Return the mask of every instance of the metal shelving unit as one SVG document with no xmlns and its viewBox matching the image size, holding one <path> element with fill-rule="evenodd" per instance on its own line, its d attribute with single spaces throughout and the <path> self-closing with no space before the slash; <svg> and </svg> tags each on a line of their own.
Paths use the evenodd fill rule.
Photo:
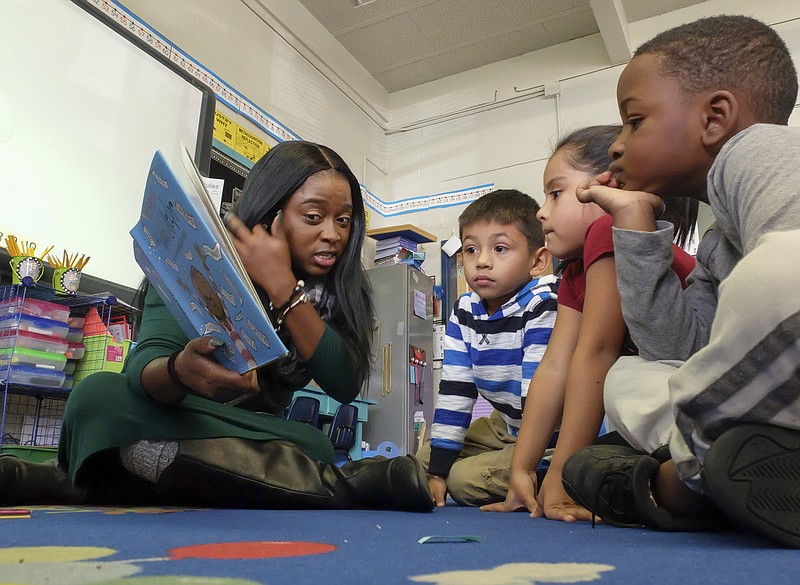
<svg viewBox="0 0 800 585">
<path fill-rule="evenodd" d="M 20 383 L 11 380 L 11 374 L 0 374 L 0 391 L 2 395 L 2 409 L 0 413 L 0 449 L 5 445 L 52 446 L 57 444 L 60 433 L 60 424 L 66 399 L 72 388 L 44 386 L 33 383 Z M 0 286 L 0 304 L 6 307 L 3 317 L 20 323 L 23 315 L 30 315 L 33 299 L 57 304 L 69 309 L 70 317 L 85 317 L 95 308 L 100 320 L 107 328 L 113 317 L 123 315 L 132 320 L 138 312 L 134 307 L 119 301 L 110 293 L 67 295 L 58 294 L 50 287 L 42 284 L 14 285 Z M 3 362 L 9 365 L 15 361 L 14 356 L 18 350 L 19 328 L 0 328 L 0 339 L 12 339 L 11 343 L 5 343 Z M 106 365 L 106 335 L 101 350 L 86 354 L 83 358 L 97 361 L 82 365 L 85 372 L 102 371 Z"/>
</svg>

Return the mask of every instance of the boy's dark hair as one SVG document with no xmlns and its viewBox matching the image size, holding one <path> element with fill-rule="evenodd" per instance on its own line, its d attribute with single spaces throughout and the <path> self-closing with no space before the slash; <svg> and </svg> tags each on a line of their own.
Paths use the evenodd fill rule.
<svg viewBox="0 0 800 585">
<path fill-rule="evenodd" d="M 502 225 L 508 225 L 515 224 L 527 238 L 530 252 L 544 246 L 544 236 L 542 227 L 537 217 L 540 208 L 537 202 L 526 194 L 514 189 L 501 189 L 486 194 L 469 204 L 459 216 L 459 234 L 461 238 L 465 228 L 474 224 L 494 221 Z"/>
<path fill-rule="evenodd" d="M 553 152 L 564 150 L 568 155 L 571 165 L 576 169 L 588 173 L 599 174 L 607 170 L 611 161 L 609 148 L 619 135 L 622 128 L 621 125 L 599 125 L 582 128 L 574 131 L 559 140 Z M 682 197 L 665 199 L 665 211 L 661 218 L 672 223 L 675 229 L 674 241 L 681 246 L 685 245 L 694 232 L 698 214 L 699 204 L 697 200 L 692 198 Z"/>
<path fill-rule="evenodd" d="M 767 24 L 749 17 L 737 15 L 722 15 L 701 19 L 663 32 L 640 46 L 633 56 L 651 54 L 661 58 L 660 73 L 677 79 L 686 95 L 695 95 L 702 91 L 722 89 L 740 92 L 759 122 L 786 125 L 794 107 L 798 90 L 797 74 L 790 54 L 783 39 Z"/>
</svg>

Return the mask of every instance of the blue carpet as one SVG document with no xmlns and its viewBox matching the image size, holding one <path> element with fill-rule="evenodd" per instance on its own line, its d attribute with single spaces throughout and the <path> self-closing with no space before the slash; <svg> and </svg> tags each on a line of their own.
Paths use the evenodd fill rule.
<svg viewBox="0 0 800 585">
<path fill-rule="evenodd" d="M 641 529 L 626 529 L 530 519 L 526 514 L 489 514 L 475 509 L 450 506 L 428 514 L 370 511 L 282 511 L 137 509 L 58 507 L 35 507 L 30 518 L 0 519 L 0 585 L 81 585 L 85 584 L 124 585 L 388 584 L 429 583 L 440 585 L 522 585 L 538 583 L 661 584 L 797 583 L 800 552 L 781 549 L 759 538 L 735 532 L 713 534 L 665 533 Z M 423 536 L 478 536 L 481 542 L 418 544 Z M 317 554 L 284 556 L 304 552 Z"/>
</svg>

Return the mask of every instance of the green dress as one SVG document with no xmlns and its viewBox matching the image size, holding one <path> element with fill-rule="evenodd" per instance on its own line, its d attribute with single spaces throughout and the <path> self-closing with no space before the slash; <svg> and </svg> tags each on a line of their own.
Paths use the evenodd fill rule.
<svg viewBox="0 0 800 585">
<path fill-rule="evenodd" d="M 301 447 L 312 458 L 332 464 L 334 455 L 331 443 L 323 432 L 309 425 L 285 420 L 280 415 L 290 403 L 293 393 L 307 384 L 311 378 L 328 394 L 340 403 L 350 403 L 359 392 L 357 370 L 340 335 L 327 324 L 319 344 L 311 358 L 300 363 L 307 373 L 291 387 L 271 387 L 252 400 L 237 406 L 230 406 L 190 394 L 175 405 L 163 405 L 152 400 L 144 392 L 140 379 L 143 368 L 155 358 L 166 356 L 185 346 L 188 340 L 157 293 L 151 287 L 146 296 L 138 343 L 128 356 L 122 373 L 98 372 L 87 377 L 76 385 L 66 403 L 58 453 L 59 461 L 68 471 L 73 481 L 79 481 L 81 468 L 94 455 L 140 440 L 171 440 L 234 437 L 265 441 L 279 439 L 291 441 Z"/>
</svg>

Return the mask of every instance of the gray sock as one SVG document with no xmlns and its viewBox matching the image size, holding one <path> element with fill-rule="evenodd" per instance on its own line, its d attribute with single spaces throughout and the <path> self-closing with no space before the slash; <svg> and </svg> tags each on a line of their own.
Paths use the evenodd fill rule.
<svg viewBox="0 0 800 585">
<path fill-rule="evenodd" d="M 161 474 L 174 460 L 177 454 L 179 446 L 176 441 L 158 441 L 140 440 L 120 448 L 120 458 L 125 469 L 135 475 L 154 483 L 158 481 Z"/>
</svg>

